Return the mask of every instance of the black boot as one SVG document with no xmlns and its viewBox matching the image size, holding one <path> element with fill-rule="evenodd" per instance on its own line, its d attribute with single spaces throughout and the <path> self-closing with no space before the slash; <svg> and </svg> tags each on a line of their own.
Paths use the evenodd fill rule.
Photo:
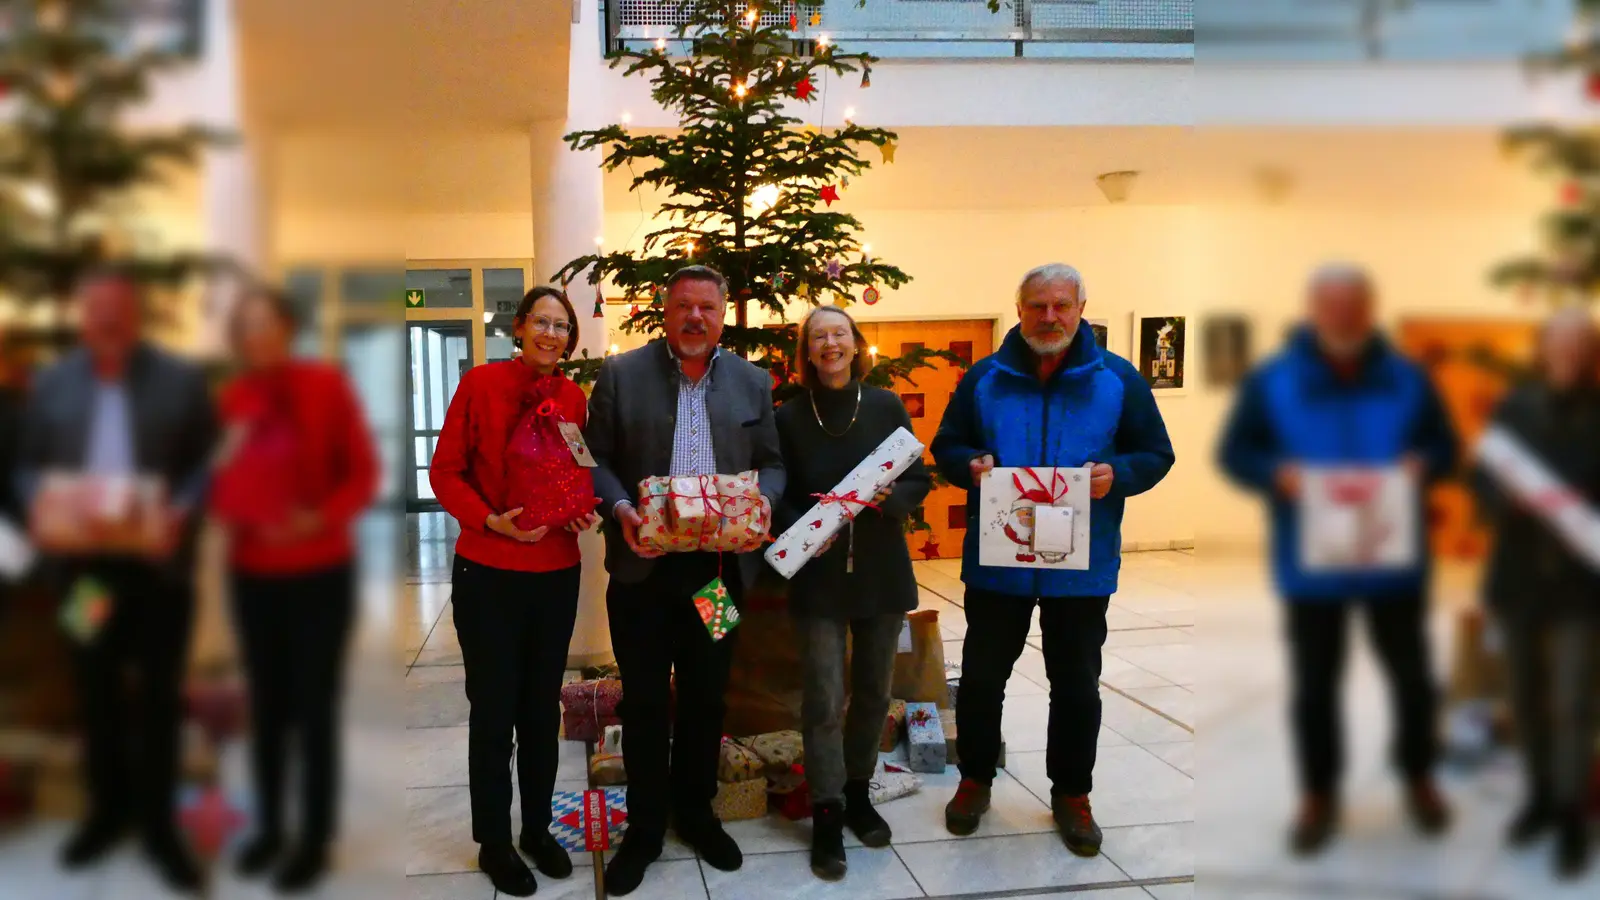
<svg viewBox="0 0 1600 900">
<path fill-rule="evenodd" d="M 1572 880 L 1581 876 L 1587 868 L 1589 851 L 1586 819 L 1582 811 L 1567 814 L 1561 817 L 1557 832 L 1556 869 L 1558 876 L 1564 880 Z"/>
<path fill-rule="evenodd" d="M 276 830 L 266 830 L 257 834 L 243 849 L 238 859 L 237 870 L 240 875 L 247 878 L 259 876 L 267 871 L 277 860 L 283 848 L 282 838 Z"/>
<path fill-rule="evenodd" d="M 293 853 L 279 872 L 274 883 L 276 889 L 282 894 L 295 894 L 305 892 L 316 886 L 322 879 L 328 869 L 326 845 L 320 841 L 313 844 L 303 846 Z"/>
<path fill-rule="evenodd" d="M 510 843 L 498 844 L 485 844 L 481 847 L 478 859 L 479 867 L 489 878 L 498 892 L 515 897 L 532 896 L 536 891 L 536 883 L 532 873 Z"/>
<path fill-rule="evenodd" d="M 532 830 L 524 828 L 519 845 L 523 852 L 532 858 L 538 871 L 552 878 L 563 879 L 569 877 L 573 870 L 573 865 L 566 850 L 546 828 Z"/>
<path fill-rule="evenodd" d="M 1507 841 L 1510 846 L 1521 847 L 1531 843 L 1556 823 L 1555 811 L 1547 801 L 1540 797 L 1535 797 L 1529 801 L 1509 825 L 1507 832 Z"/>
<path fill-rule="evenodd" d="M 104 858 L 123 838 L 125 830 L 121 823 L 109 819 L 91 818 L 64 845 L 61 852 L 61 865 L 68 870 L 79 869 L 97 862 Z"/>
<path fill-rule="evenodd" d="M 1331 795 L 1314 793 L 1305 795 L 1290 834 L 1290 848 L 1294 855 L 1303 857 L 1315 855 L 1324 849 L 1332 838 L 1337 827 L 1338 805 Z"/>
<path fill-rule="evenodd" d="M 174 832 L 166 832 L 146 839 L 144 848 L 147 856 L 153 863 L 169 889 L 178 894 L 192 894 L 198 891 L 203 881 L 201 871 L 184 844 Z"/>
<path fill-rule="evenodd" d="M 631 893 L 640 886 L 647 868 L 660 857 L 662 850 L 662 838 L 647 836 L 630 830 L 624 836 L 620 847 L 604 871 L 605 889 L 608 896 L 621 896 Z"/>
<path fill-rule="evenodd" d="M 838 881 L 846 876 L 847 864 L 843 842 L 844 814 L 839 801 L 826 801 L 813 806 L 813 839 L 811 853 L 811 868 L 815 876 L 826 881 Z"/>
<path fill-rule="evenodd" d="M 847 782 L 844 789 L 845 805 L 845 823 L 864 845 L 871 848 L 880 848 L 890 845 L 892 838 L 892 831 L 888 823 L 876 812 L 870 799 L 870 780 L 852 780 Z"/>
</svg>

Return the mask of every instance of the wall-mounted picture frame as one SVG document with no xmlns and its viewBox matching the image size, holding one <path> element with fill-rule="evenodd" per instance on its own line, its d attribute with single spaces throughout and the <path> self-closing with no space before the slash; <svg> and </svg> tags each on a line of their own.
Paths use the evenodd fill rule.
<svg viewBox="0 0 1600 900">
<path fill-rule="evenodd" d="M 1133 360 L 1153 391 L 1165 395 L 1179 395 L 1186 393 L 1188 385 L 1187 358 L 1187 317 L 1175 315 L 1147 315 L 1136 311 L 1133 315 L 1133 336 L 1135 344 Z"/>
<path fill-rule="evenodd" d="M 1110 345 L 1110 320 L 1104 319 L 1089 318 L 1087 321 L 1093 331 L 1097 343 L 1102 350 L 1117 351 Z"/>
<path fill-rule="evenodd" d="M 1202 364 L 1204 379 L 1207 386 L 1224 388 L 1236 386 L 1244 379 L 1253 363 L 1253 326 L 1248 316 L 1236 313 L 1224 313 L 1204 317 L 1201 322 Z"/>
</svg>

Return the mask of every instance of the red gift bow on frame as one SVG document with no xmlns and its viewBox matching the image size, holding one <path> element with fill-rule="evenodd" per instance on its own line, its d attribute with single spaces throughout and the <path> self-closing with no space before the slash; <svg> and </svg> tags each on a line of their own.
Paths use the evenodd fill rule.
<svg viewBox="0 0 1600 900">
<path fill-rule="evenodd" d="M 1019 474 L 1013 473 L 1013 483 L 1022 498 L 1036 503 L 1053 504 L 1068 493 L 1069 488 L 1067 480 L 1057 471 L 1053 471 L 1051 485 L 1047 488 L 1037 472 L 1031 467 L 1023 467 L 1021 471 L 1027 473 L 1039 487 L 1029 488 L 1025 487 Z"/>
</svg>

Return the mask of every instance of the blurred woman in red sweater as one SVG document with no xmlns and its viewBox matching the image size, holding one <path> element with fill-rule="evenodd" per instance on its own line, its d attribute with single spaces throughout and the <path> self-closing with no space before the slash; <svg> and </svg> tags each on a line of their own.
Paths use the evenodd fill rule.
<svg viewBox="0 0 1600 900">
<path fill-rule="evenodd" d="M 259 812 L 257 833 L 241 854 L 240 872 L 256 876 L 278 863 L 286 847 L 282 811 L 289 731 L 299 732 L 302 830 L 275 878 L 280 891 L 304 890 L 324 874 L 335 829 L 340 751 L 338 709 L 344 663 L 356 602 L 356 572 L 352 525 L 374 497 L 377 483 L 375 452 L 359 401 L 344 373 L 334 365 L 290 358 L 297 313 L 285 295 L 262 289 L 243 298 L 233 313 L 231 339 L 243 372 L 223 390 L 220 402 L 225 438 L 210 502 L 212 513 L 228 530 L 235 623 L 250 684 L 253 771 Z"/>
<path fill-rule="evenodd" d="M 520 845 L 544 875 L 563 879 L 573 871 L 569 857 L 548 830 L 558 757 L 559 695 L 577 611 L 581 569 L 578 533 L 599 524 L 591 479 L 577 457 L 587 453 L 569 443 L 586 424 L 586 395 L 556 368 L 578 346 L 576 312 L 562 291 L 537 286 L 522 299 L 512 324 L 520 358 L 474 367 L 463 376 L 450 405 L 431 465 L 431 483 L 440 505 L 461 524 L 452 579 L 453 618 L 463 656 L 469 702 L 469 771 L 473 839 L 480 844 L 479 865 L 502 894 L 521 897 L 535 893 L 535 879 L 511 842 L 509 761 L 515 733 L 522 826 Z"/>
</svg>

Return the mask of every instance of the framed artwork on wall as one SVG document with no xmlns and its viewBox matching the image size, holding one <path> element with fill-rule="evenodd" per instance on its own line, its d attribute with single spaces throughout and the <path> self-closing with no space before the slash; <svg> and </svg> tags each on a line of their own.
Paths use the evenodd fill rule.
<svg viewBox="0 0 1600 900">
<path fill-rule="evenodd" d="M 1240 314 L 1218 314 L 1204 318 L 1201 323 L 1203 354 L 1202 364 L 1206 385 L 1213 387 L 1231 387 L 1237 385 L 1249 371 L 1253 360 L 1252 325 L 1248 317 Z"/>
<path fill-rule="evenodd" d="M 1134 361 L 1140 372 L 1155 392 L 1170 395 L 1183 394 L 1187 387 L 1186 354 L 1186 330 L 1187 318 L 1183 316 L 1151 316 L 1135 312 L 1133 316 L 1135 349 Z"/>
<path fill-rule="evenodd" d="M 1102 350 L 1109 350 L 1116 352 L 1110 345 L 1110 321 L 1105 319 L 1087 319 L 1088 323 L 1093 331 L 1097 343 Z"/>
</svg>

